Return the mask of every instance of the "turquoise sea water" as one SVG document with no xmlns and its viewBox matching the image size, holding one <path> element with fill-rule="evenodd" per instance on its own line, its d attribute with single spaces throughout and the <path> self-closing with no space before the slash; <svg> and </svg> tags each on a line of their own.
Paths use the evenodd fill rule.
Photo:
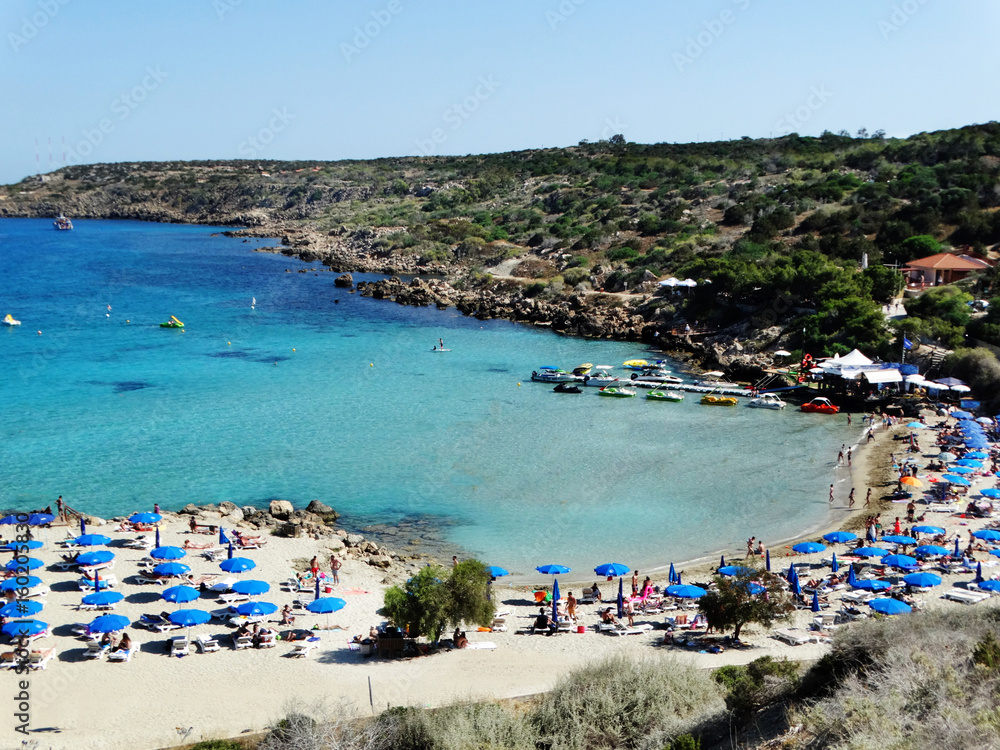
<svg viewBox="0 0 1000 750">
<path fill-rule="evenodd" d="M 106 517 L 160 505 L 167 509 L 222 500 L 259 505 L 280 497 L 301 505 L 320 498 L 355 524 L 429 514 L 446 522 L 447 537 L 485 560 L 522 573 L 544 563 L 562 563 L 583 571 L 610 560 L 642 568 L 738 545 L 751 534 L 773 542 L 825 522 L 833 456 L 849 436 L 844 420 L 800 413 L 700 406 L 692 394 L 681 404 L 599 398 L 593 388 L 580 395 L 552 394 L 550 386 L 530 382 L 530 372 L 543 364 L 574 366 L 582 362 L 616 365 L 647 352 L 638 344 L 583 341 L 501 321 L 477 321 L 450 310 L 403 307 L 338 290 L 325 268 L 250 250 L 265 243 L 213 237 L 211 228 L 107 221 L 78 221 L 73 232 L 55 232 L 47 220 L 0 220 L 0 317 L 11 312 L 24 325 L 0 331 L 0 507 L 30 508 L 52 504 L 60 493 L 72 507 Z M 186 323 L 184 332 L 157 327 L 172 314 Z M 431 353 L 439 337 L 452 352 Z"/>
</svg>

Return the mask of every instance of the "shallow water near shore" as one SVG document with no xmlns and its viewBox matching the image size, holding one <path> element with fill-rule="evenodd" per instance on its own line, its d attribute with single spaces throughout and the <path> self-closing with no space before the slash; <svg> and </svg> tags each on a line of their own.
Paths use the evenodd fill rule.
<svg viewBox="0 0 1000 750">
<path fill-rule="evenodd" d="M 734 546 L 753 533 L 766 541 L 787 538 L 828 521 L 827 491 L 837 450 L 852 436 L 843 418 L 743 408 L 701 407 L 692 393 L 680 404 L 600 398 L 588 387 L 582 395 L 555 394 L 529 377 L 541 365 L 574 366 L 584 361 L 612 365 L 647 354 L 641 344 L 577 340 L 502 321 L 479 321 L 452 310 L 403 307 L 333 287 L 334 273 L 278 255 L 250 251 L 273 242 L 212 237 L 212 227 L 79 220 L 73 232 L 55 232 L 47 220 L 0 220 L 0 317 L 9 312 L 24 325 L 0 330 L 0 507 L 52 506 L 60 493 L 73 508 L 105 517 L 143 510 L 225 501 L 261 505 L 280 497 L 301 506 L 316 498 L 336 508 L 350 526 L 440 517 L 444 539 L 517 574 L 546 563 L 565 564 L 581 572 L 611 560 L 644 569 Z M 158 327 L 172 314 L 186 323 L 184 332 Z M 440 337 L 451 352 L 431 352 Z"/>
</svg>

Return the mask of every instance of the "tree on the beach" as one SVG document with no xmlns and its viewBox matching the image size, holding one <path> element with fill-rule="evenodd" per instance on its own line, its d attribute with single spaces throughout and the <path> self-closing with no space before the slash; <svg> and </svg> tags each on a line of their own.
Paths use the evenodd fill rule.
<svg viewBox="0 0 1000 750">
<path fill-rule="evenodd" d="M 735 638 L 739 638 L 743 625 L 756 622 L 768 628 L 775 620 L 786 616 L 794 607 L 785 590 L 785 583 L 780 577 L 768 571 L 746 566 L 732 577 L 715 577 L 716 588 L 699 599 L 699 609 L 705 616 L 709 626 L 718 631 L 733 628 Z M 765 590 L 761 591 L 753 584 L 763 586 Z"/>
<path fill-rule="evenodd" d="M 495 610 L 488 596 L 489 573 L 480 561 L 470 560 L 456 564 L 448 575 L 440 566 L 425 566 L 401 587 L 393 586 L 387 589 L 384 596 L 384 614 L 398 626 L 406 628 L 412 637 L 424 636 L 435 642 L 441 638 L 446 626 L 456 627 L 464 623 L 487 626 L 491 623 Z"/>
</svg>

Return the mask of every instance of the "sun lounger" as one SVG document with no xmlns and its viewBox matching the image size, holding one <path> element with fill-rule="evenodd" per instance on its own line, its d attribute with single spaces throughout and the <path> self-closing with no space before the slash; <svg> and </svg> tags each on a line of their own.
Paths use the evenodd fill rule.
<svg viewBox="0 0 1000 750">
<path fill-rule="evenodd" d="M 496 644 L 493 642 L 484 641 L 482 642 L 468 642 L 466 649 L 475 650 L 492 650 L 496 649 Z"/>
<path fill-rule="evenodd" d="M 201 653 L 205 653 L 219 651 L 221 648 L 217 641 L 213 638 L 202 634 L 198 636 L 195 640 L 198 649 Z"/>
<path fill-rule="evenodd" d="M 189 642 L 186 636 L 177 636 L 170 639 L 170 644 L 171 648 L 170 655 L 179 657 L 186 656 L 190 654 Z"/>
<path fill-rule="evenodd" d="M 976 604 L 990 598 L 989 593 L 958 589 L 953 589 L 943 594 L 943 598 L 966 604 Z"/>
<path fill-rule="evenodd" d="M 218 562 L 226 557 L 226 551 L 221 548 L 215 548 L 213 549 L 208 549 L 201 553 L 204 558 L 211 562 Z"/>
<path fill-rule="evenodd" d="M 48 662 L 52 660 L 57 654 L 56 648 L 53 647 L 41 650 L 32 650 L 29 655 L 28 662 L 29 669 L 45 669 Z"/>
<path fill-rule="evenodd" d="M 153 548 L 153 541 L 148 539 L 147 537 L 139 537 L 141 538 L 125 540 L 124 545 L 126 548 L 142 550 Z"/>
<path fill-rule="evenodd" d="M 109 646 L 103 646 L 97 641 L 92 641 L 84 653 L 84 658 L 89 659 L 99 660 L 103 658 L 108 650 Z"/>
<path fill-rule="evenodd" d="M 318 649 L 321 640 L 317 637 L 312 637 L 303 642 L 296 643 L 293 650 L 289 655 L 293 657 L 307 657 L 311 651 Z"/>
<path fill-rule="evenodd" d="M 61 560 L 56 562 L 51 566 L 62 572 L 66 572 L 70 570 L 78 567 L 77 561 Z"/>
<path fill-rule="evenodd" d="M 238 636 L 234 633 L 232 637 L 233 639 L 234 649 L 239 650 L 252 648 L 253 644 L 251 635 Z"/>
<path fill-rule="evenodd" d="M 835 629 L 840 623 L 839 615 L 835 613 L 827 613 L 825 614 L 821 614 L 814 618 L 813 625 L 816 630 L 827 631 Z"/>
<path fill-rule="evenodd" d="M 0 653 L 0 669 L 7 668 L 16 668 L 18 665 L 17 654 L 13 651 L 9 651 Z"/>
<path fill-rule="evenodd" d="M 817 643 L 821 640 L 817 635 L 801 631 L 790 629 L 776 629 L 774 632 L 774 637 L 792 646 L 797 646 L 812 643 Z"/>
<path fill-rule="evenodd" d="M 503 632 L 507 632 L 506 618 L 500 617 L 495 617 L 492 622 L 490 627 L 491 631 Z"/>
<path fill-rule="evenodd" d="M 226 592 L 231 588 L 232 584 L 238 579 L 231 577 L 224 578 L 226 579 L 219 580 L 207 586 L 208 590 L 215 592 Z"/>
<path fill-rule="evenodd" d="M 246 594 L 234 593 L 225 593 L 220 595 L 217 601 L 220 604 L 231 606 L 238 603 L 249 601 L 250 597 Z"/>
<path fill-rule="evenodd" d="M 112 662 L 130 662 L 132 657 L 138 650 L 138 646 L 134 645 L 132 648 L 123 650 L 119 649 L 112 651 L 107 654 L 107 661 Z"/>
<path fill-rule="evenodd" d="M 102 590 L 116 588 L 119 583 L 117 578 L 113 575 L 104 576 L 100 575 L 100 585 Z M 91 590 L 95 588 L 95 581 L 93 578 L 81 577 L 78 581 L 78 586 L 80 590 Z"/>
<path fill-rule="evenodd" d="M 277 633 L 271 632 L 260 635 L 258 648 L 269 648 L 277 646 Z"/>
<path fill-rule="evenodd" d="M 174 579 L 170 577 L 165 577 L 154 576 L 143 573 L 138 573 L 136 576 L 137 583 L 142 584 L 148 584 L 165 585 L 173 581 Z"/>
<path fill-rule="evenodd" d="M 628 626 L 623 623 L 600 623 L 596 626 L 598 631 L 607 634 L 622 636 L 640 634 L 648 632 L 653 629 L 653 625 L 648 623 L 643 623 L 633 626 Z"/>
</svg>

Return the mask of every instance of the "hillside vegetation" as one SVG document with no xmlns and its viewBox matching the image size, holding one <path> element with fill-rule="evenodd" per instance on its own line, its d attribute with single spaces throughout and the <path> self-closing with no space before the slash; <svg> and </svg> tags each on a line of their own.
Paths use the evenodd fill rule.
<svg viewBox="0 0 1000 750">
<path fill-rule="evenodd" d="M 704 282 L 681 299 L 665 301 L 657 320 L 700 320 L 723 328 L 743 320 L 760 329 L 778 323 L 794 336 L 788 344 L 818 354 L 858 347 L 879 353 L 895 333 L 886 326 L 879 306 L 899 290 L 899 275 L 885 268 L 953 246 L 994 258 L 1000 232 L 1000 124 L 990 123 L 898 139 L 831 134 L 688 144 L 634 144 L 620 137 L 564 148 L 461 157 L 420 157 L 319 163 L 239 161 L 101 164 L 70 167 L 0 189 L 0 216 L 47 216 L 63 211 L 74 217 L 130 218 L 261 227 L 280 233 L 296 228 L 314 230 L 319 237 L 346 237 L 375 228 L 377 240 L 363 249 L 418 271 L 432 266 L 484 287 L 500 282 L 481 272 L 505 261 L 503 276 L 517 279 L 523 296 L 556 299 L 592 291 L 654 293 L 654 280 L 668 274 Z M 969 320 L 943 323 L 930 314 L 909 333 L 954 346 Z M 978 324 L 977 335 L 1000 343 L 1000 318 Z M 994 273 L 964 283 L 977 296 L 991 294 Z M 870 267 L 859 270 L 865 253 Z"/>
</svg>

